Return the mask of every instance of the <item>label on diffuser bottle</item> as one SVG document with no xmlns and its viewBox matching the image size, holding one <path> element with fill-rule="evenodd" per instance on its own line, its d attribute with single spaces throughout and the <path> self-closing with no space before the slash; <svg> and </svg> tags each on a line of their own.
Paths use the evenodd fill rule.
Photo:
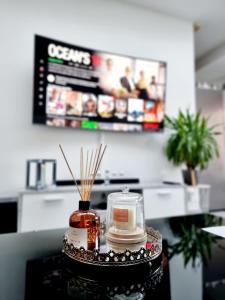
<svg viewBox="0 0 225 300">
<path fill-rule="evenodd" d="M 72 244 L 73 244 L 73 246 L 77 248 L 84 247 L 86 249 L 87 249 L 88 243 L 88 233 L 87 228 L 76 228 L 70 227 L 68 233 L 68 242 Z"/>
</svg>

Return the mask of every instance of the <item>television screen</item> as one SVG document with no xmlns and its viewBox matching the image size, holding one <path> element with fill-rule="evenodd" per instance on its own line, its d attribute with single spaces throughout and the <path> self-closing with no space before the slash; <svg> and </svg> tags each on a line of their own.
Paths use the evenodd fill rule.
<svg viewBox="0 0 225 300">
<path fill-rule="evenodd" d="M 73 45 L 36 35 L 35 40 L 34 100 L 33 119 L 33 123 L 44 124 L 49 126 L 78 128 L 83 129 L 118 131 L 157 131 L 163 128 L 165 101 L 166 79 L 166 62 L 142 59 L 109 53 Z"/>
</svg>

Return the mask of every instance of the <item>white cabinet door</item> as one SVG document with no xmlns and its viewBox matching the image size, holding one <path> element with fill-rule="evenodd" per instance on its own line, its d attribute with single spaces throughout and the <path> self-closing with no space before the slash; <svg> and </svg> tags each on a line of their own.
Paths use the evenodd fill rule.
<svg viewBox="0 0 225 300">
<path fill-rule="evenodd" d="M 145 215 L 145 219 L 157 218 L 175 216 L 184 215 L 185 213 L 185 197 L 184 190 L 181 186 L 177 188 L 173 188 L 151 189 L 144 189 L 143 191 L 144 201 Z"/>
<path fill-rule="evenodd" d="M 61 228 L 68 227 L 69 217 L 74 210 L 78 209 L 78 205 L 79 197 L 78 193 L 36 193 L 32 194 L 22 194 L 19 200 L 18 211 L 18 231 L 23 232 L 27 231 L 40 230 Z"/>
</svg>

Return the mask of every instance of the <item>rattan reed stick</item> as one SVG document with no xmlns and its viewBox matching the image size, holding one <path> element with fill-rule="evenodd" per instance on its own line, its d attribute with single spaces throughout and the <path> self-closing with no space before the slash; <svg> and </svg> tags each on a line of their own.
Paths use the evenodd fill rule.
<svg viewBox="0 0 225 300">
<path fill-rule="evenodd" d="M 75 186 L 77 189 L 79 193 L 82 200 L 83 200 L 82 197 L 80 190 L 77 183 L 74 175 L 71 169 L 67 160 L 64 152 L 61 145 L 59 144 L 60 149 L 63 155 L 65 161 L 72 177 L 74 181 L 75 185 Z"/>
<path fill-rule="evenodd" d="M 103 157 L 107 146 L 106 145 L 102 151 L 102 143 L 95 151 L 93 150 L 91 151 L 91 155 L 88 150 L 85 157 L 85 155 L 83 149 L 83 147 L 81 147 L 80 154 L 80 189 L 78 186 L 77 182 L 70 166 L 63 150 L 61 145 L 59 144 L 60 149 L 63 155 L 65 161 L 75 184 L 75 186 L 79 193 L 82 201 L 90 201 L 90 198 L 94 182 L 95 182 L 96 176 L 98 171 Z"/>
</svg>

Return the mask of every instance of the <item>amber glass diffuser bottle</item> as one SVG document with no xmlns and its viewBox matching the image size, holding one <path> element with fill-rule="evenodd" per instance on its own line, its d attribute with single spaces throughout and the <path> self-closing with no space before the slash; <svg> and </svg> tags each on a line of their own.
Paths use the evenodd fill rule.
<svg viewBox="0 0 225 300">
<path fill-rule="evenodd" d="M 92 189 L 97 173 L 105 151 L 106 145 L 102 151 L 102 144 L 100 147 L 95 150 L 96 151 L 92 150 L 90 156 L 88 150 L 84 160 L 83 148 L 81 148 L 80 157 L 80 181 L 81 183 L 79 187 L 74 175 L 69 165 L 65 155 L 61 146 L 60 147 L 61 150 L 70 172 L 74 181 L 76 188 L 79 193 L 80 197 L 79 206 L 78 210 L 74 211 L 70 217 L 69 222 L 69 229 L 67 234 L 68 242 L 77 248 L 82 247 L 89 250 L 99 249 L 100 237 L 100 218 L 96 211 L 90 208 L 90 201 Z"/>
<path fill-rule="evenodd" d="M 69 225 L 70 227 L 69 232 L 70 238 L 70 242 L 72 242 L 74 246 L 78 248 L 83 247 L 89 250 L 99 249 L 100 237 L 100 218 L 96 211 L 89 208 L 90 206 L 90 201 L 79 201 L 79 209 L 73 212 L 69 220 Z"/>
</svg>

